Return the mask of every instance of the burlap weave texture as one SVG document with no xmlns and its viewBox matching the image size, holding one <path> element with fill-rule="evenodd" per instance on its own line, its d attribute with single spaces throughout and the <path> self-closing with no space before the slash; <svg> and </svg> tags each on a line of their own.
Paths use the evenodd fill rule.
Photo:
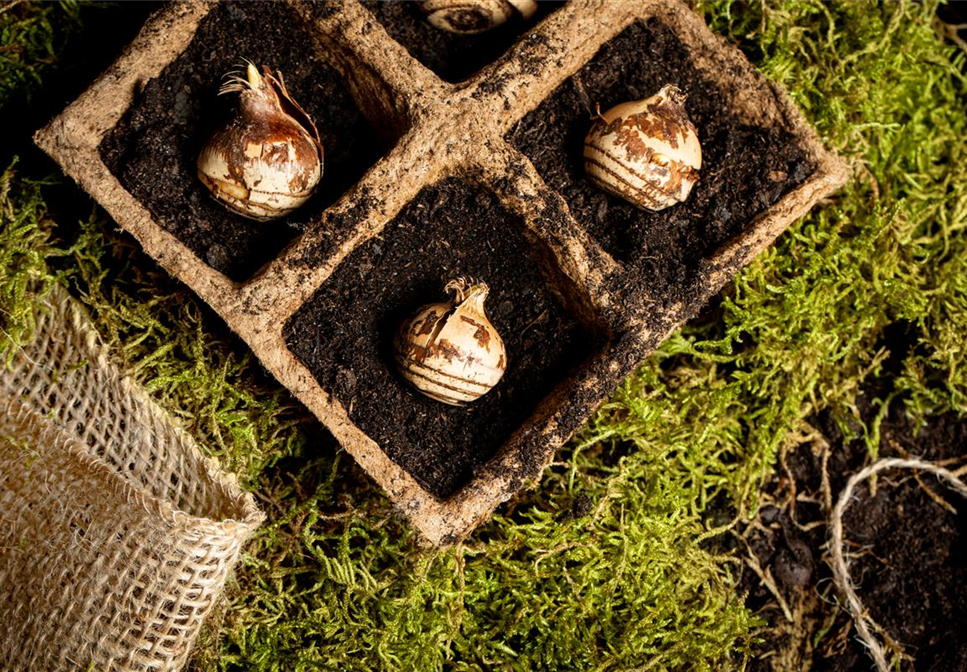
<svg viewBox="0 0 967 672">
<path fill-rule="evenodd" d="M 111 363 L 85 316 L 64 291 L 56 290 L 39 313 L 34 340 L 17 354 L 11 368 L 0 372 L 0 670 L 164 671 L 181 669 L 204 619 L 217 599 L 245 540 L 263 519 L 251 496 L 200 452 L 190 437 Z"/>
</svg>

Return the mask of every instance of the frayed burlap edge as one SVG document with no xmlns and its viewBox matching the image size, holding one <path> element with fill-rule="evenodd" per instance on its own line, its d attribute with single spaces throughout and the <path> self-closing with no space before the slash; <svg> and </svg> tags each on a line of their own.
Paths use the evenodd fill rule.
<svg viewBox="0 0 967 672">
<path fill-rule="evenodd" d="M 234 477 L 220 471 L 147 395 L 113 366 L 83 312 L 63 290 L 57 288 L 38 311 L 36 334 L 0 375 L 0 615 L 0 669 L 131 671 L 177 670 L 183 666 L 204 619 L 217 599 L 245 540 L 263 519 L 251 495 L 242 491 Z"/>
</svg>

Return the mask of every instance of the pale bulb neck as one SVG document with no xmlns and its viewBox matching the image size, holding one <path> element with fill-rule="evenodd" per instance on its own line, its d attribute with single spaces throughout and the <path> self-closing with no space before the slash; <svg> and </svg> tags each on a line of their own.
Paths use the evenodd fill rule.
<svg viewBox="0 0 967 672">
<path fill-rule="evenodd" d="M 484 316 L 484 303 L 489 293 L 489 289 L 487 285 L 483 283 L 477 283 L 469 287 L 463 295 L 461 306 L 478 313 Z"/>
<path fill-rule="evenodd" d="M 658 96 L 668 102 L 679 107 L 683 107 L 687 99 L 687 94 L 680 90 L 677 86 L 670 84 L 666 85 L 659 91 Z"/>
</svg>

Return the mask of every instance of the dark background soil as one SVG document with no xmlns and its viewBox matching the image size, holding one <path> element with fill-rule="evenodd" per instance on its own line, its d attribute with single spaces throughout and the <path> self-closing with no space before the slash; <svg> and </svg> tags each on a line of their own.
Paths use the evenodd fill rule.
<svg viewBox="0 0 967 672">
<path fill-rule="evenodd" d="M 554 292 L 544 268 L 546 255 L 524 237 L 522 222 L 503 209 L 491 193 L 452 178 L 426 188 L 376 238 L 357 248 L 288 323 L 284 332 L 291 350 L 314 374 L 322 387 L 332 393 L 347 409 L 351 419 L 395 461 L 435 496 L 444 498 L 463 486 L 514 432 L 549 391 L 595 351 L 599 341 L 568 312 Z M 424 304 L 446 300 L 443 284 L 458 276 L 470 276 L 491 286 L 486 310 L 506 346 L 509 369 L 492 392 L 464 407 L 452 407 L 422 396 L 392 370 L 392 340 L 400 322 Z"/>
<path fill-rule="evenodd" d="M 406 48 L 412 56 L 443 79 L 455 83 L 466 79 L 488 64 L 496 60 L 506 52 L 523 33 L 535 26 L 543 18 L 565 3 L 556 1 L 542 0 L 536 14 L 526 21 L 517 13 L 505 23 L 487 32 L 475 35 L 458 35 L 435 28 L 426 21 L 425 14 L 414 1 L 382 0 L 364 0 L 363 4 L 370 10 L 389 35 Z"/>
<path fill-rule="evenodd" d="M 851 558 L 849 571 L 858 595 L 873 617 L 915 661 L 904 663 L 902 669 L 920 672 L 962 672 L 967 669 L 967 505 L 967 501 L 930 475 L 922 474 L 919 483 L 911 470 L 896 470 L 880 473 L 874 498 L 870 498 L 869 481 L 859 487 L 844 517 L 844 535 Z M 777 636 L 767 631 L 759 653 L 800 647 L 801 665 L 817 672 L 867 672 L 875 667 L 844 611 L 837 607 L 825 551 L 827 529 L 824 523 L 805 533 L 793 523 L 789 510 L 768 506 L 759 515 L 770 531 L 756 531 L 749 540 L 762 568 L 770 568 L 787 603 L 805 605 L 803 621 L 797 625 L 807 638 L 818 640 L 814 651 L 807 652 L 790 636 Z M 956 458 L 961 466 L 967 453 L 967 420 L 950 413 L 933 419 L 919 431 L 907 415 L 901 402 L 894 402 L 881 424 L 880 457 L 916 457 L 935 462 Z M 863 439 L 845 439 L 841 423 L 828 413 L 815 419 L 815 425 L 831 443 L 828 469 L 834 503 L 849 477 L 870 462 Z M 819 493 L 822 470 L 821 458 L 808 446 L 801 446 L 787 457 L 791 477 L 777 487 L 787 489 L 794 483 L 801 500 L 796 504 L 795 520 L 802 526 L 826 519 L 818 504 L 801 501 Z M 774 624 L 783 618 L 773 598 L 750 571 L 743 576 L 749 607 L 760 611 Z M 749 666 L 753 672 L 789 669 L 776 666 L 773 658 L 761 656 Z M 957 514 L 947 511 L 926 493 L 925 487 L 955 507 Z M 869 423 L 879 406 L 864 402 L 861 411 Z M 850 432 L 857 433 L 860 427 L 854 420 Z M 825 625 L 829 630 L 820 638 L 819 629 Z"/>
<path fill-rule="evenodd" d="M 731 112 L 719 87 L 701 75 L 688 61 L 686 49 L 672 30 L 656 19 L 632 25 L 601 48 L 597 55 L 539 106 L 520 121 L 508 135 L 508 140 L 531 159 L 544 181 L 564 197 L 573 216 L 611 256 L 633 268 L 635 275 L 647 278 L 650 293 L 676 300 L 678 291 L 698 272 L 701 264 L 718 247 L 747 227 L 754 217 L 808 177 L 814 170 L 789 132 L 744 126 Z M 675 84 L 687 94 L 686 110 L 698 131 L 704 157 L 700 178 L 686 202 L 657 213 L 644 211 L 593 186 L 584 175 L 582 150 L 596 104 L 603 111 L 619 103 L 651 96 L 667 83 Z"/>
<path fill-rule="evenodd" d="M 189 247 L 198 257 L 236 281 L 245 280 L 271 259 L 304 228 L 305 223 L 329 206 L 371 166 L 385 150 L 341 82 L 335 70 L 319 59 L 301 19 L 282 3 L 219 3 L 204 20 L 188 49 L 157 77 L 146 83 L 139 98 L 101 145 L 102 158 L 124 187 L 148 208 L 154 219 Z M 245 59 L 282 71 L 289 92 L 316 122 L 324 147 L 324 173 L 317 192 L 310 201 L 287 217 L 269 223 L 258 223 L 233 214 L 216 202 L 197 178 L 195 164 L 198 153 L 210 136 L 233 113 L 237 95 L 216 95 L 226 73 Z"/>
</svg>

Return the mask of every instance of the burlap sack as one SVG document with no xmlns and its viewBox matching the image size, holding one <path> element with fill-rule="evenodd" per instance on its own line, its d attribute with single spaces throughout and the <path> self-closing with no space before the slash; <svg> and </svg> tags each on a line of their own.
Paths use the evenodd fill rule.
<svg viewBox="0 0 967 672">
<path fill-rule="evenodd" d="M 12 369 L 0 372 L 0 670 L 177 670 L 183 665 L 204 618 L 214 604 L 245 539 L 263 519 L 250 496 L 199 451 L 192 440 L 132 382 L 118 374 L 78 306 L 61 290 L 54 292 L 39 316 L 35 340 L 16 356 Z"/>
</svg>

